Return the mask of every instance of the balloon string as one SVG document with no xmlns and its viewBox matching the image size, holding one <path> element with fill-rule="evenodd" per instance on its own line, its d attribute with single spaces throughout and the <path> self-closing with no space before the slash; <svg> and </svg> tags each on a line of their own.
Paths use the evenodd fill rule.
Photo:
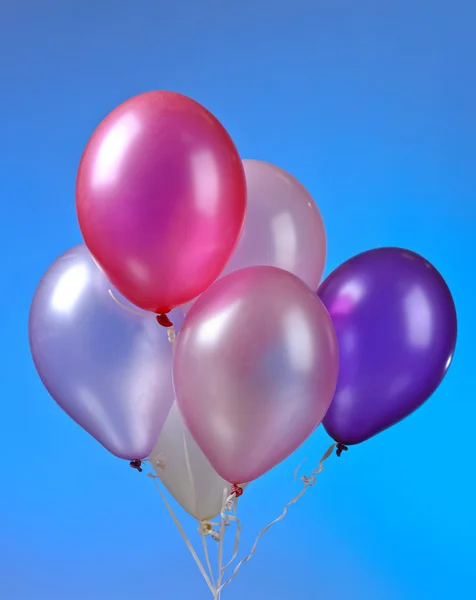
<svg viewBox="0 0 476 600">
<path fill-rule="evenodd" d="M 197 514 L 198 512 L 198 505 L 197 496 L 193 474 L 190 461 L 190 456 L 189 454 L 187 441 L 186 436 L 184 431 L 183 433 L 183 444 L 184 454 L 187 472 L 188 477 L 193 499 L 194 513 Z"/>
<path fill-rule="evenodd" d="M 253 545 L 249 554 L 238 563 L 229 579 L 223 583 L 221 583 L 221 579 L 217 582 L 215 598 L 219 599 L 221 590 L 230 583 L 237 575 L 243 565 L 251 559 L 255 552 L 259 541 L 264 534 L 275 524 L 285 518 L 289 508 L 299 500 L 306 492 L 309 488 L 314 486 L 316 482 L 316 475 L 322 472 L 324 468 L 324 463 L 332 454 L 337 444 L 332 444 L 322 457 L 318 465 L 311 474 L 310 476 L 302 476 L 301 479 L 304 485 L 303 490 L 290 501 L 286 504 L 281 515 L 268 524 L 258 535 Z"/>
<path fill-rule="evenodd" d="M 241 534 L 241 522 L 237 515 L 237 498 L 233 503 L 233 515 L 228 516 L 229 519 L 235 522 L 236 526 L 235 532 L 235 536 L 233 552 L 232 556 L 228 562 L 223 569 L 224 572 L 229 568 L 236 558 L 238 554 Z"/>
<path fill-rule="evenodd" d="M 218 559 L 218 578 L 215 585 L 215 600 L 220 600 L 222 588 L 221 582 L 227 569 L 229 568 L 236 558 L 239 550 L 241 529 L 241 523 L 237 515 L 237 501 L 242 492 L 240 486 L 232 486 L 232 492 L 227 496 L 227 488 L 224 489 L 223 501 L 221 513 L 219 536 Z M 223 567 L 223 551 L 226 528 L 229 526 L 230 522 L 235 522 L 236 525 L 233 552 L 232 556 L 226 565 Z"/>
<path fill-rule="evenodd" d="M 184 453 L 188 477 L 192 492 L 194 509 L 194 513 L 198 514 L 199 510 L 198 503 L 198 499 L 191 465 L 190 458 L 186 436 L 184 431 L 183 436 L 183 441 Z M 199 526 L 199 531 L 201 538 L 203 548 L 206 562 L 210 579 L 213 585 L 215 585 L 214 576 L 209 554 L 208 550 L 208 546 L 203 526 Z"/>
<path fill-rule="evenodd" d="M 221 592 L 221 585 L 223 574 L 223 559 L 224 541 L 224 537 L 227 519 L 226 510 L 227 504 L 231 501 L 233 501 L 234 495 L 228 496 L 228 491 L 225 487 L 223 494 L 223 500 L 221 514 L 219 533 L 218 558 L 218 577 L 215 585 L 214 594 L 214 600 L 220 600 Z"/>
<path fill-rule="evenodd" d="M 214 588 L 213 593 L 215 596 L 215 581 L 209 553 L 208 545 L 206 536 L 202 527 L 199 527 L 199 531 L 202 543 L 205 558 L 209 574 L 210 580 Z"/>
<path fill-rule="evenodd" d="M 179 532 L 199 569 L 213 596 L 216 597 L 216 590 L 204 568 L 202 563 L 181 524 L 167 500 L 158 483 L 155 476 L 150 473 L 147 475 L 152 478 L 163 501 Z"/>
<path fill-rule="evenodd" d="M 176 341 L 176 333 L 173 325 L 171 325 L 171 326 L 167 328 L 167 334 L 169 343 L 170 343 L 173 347 Z"/>
<path fill-rule="evenodd" d="M 149 318 L 155 316 L 156 320 L 158 316 L 151 313 L 139 312 L 129 307 L 124 304 L 117 298 L 115 296 L 111 288 L 108 292 L 110 296 L 114 301 L 120 307 L 131 314 L 144 318 Z M 168 340 L 173 346 L 176 339 L 176 333 L 172 323 L 166 327 L 167 330 Z"/>
<path fill-rule="evenodd" d="M 108 292 L 110 296 L 118 306 L 119 306 L 124 310 L 136 316 L 147 318 L 151 317 L 154 315 L 141 312 L 137 311 L 129 307 L 124 304 L 117 298 L 115 296 L 112 290 L 110 289 L 109 288 Z"/>
</svg>

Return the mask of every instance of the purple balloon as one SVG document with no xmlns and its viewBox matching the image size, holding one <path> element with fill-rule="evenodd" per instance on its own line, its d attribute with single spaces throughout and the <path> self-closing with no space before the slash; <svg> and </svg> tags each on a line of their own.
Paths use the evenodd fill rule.
<svg viewBox="0 0 476 600">
<path fill-rule="evenodd" d="M 29 323 L 29 335 L 31 351 L 36 368 L 47 390 L 64 411 L 111 452 L 120 458 L 135 460 L 146 458 L 153 448 L 174 400 L 172 376 L 172 349 L 165 331 L 150 313 L 138 316 L 119 306 L 109 295 L 110 283 L 96 265 L 84 244 L 71 249 L 57 259 L 45 274 L 36 291 L 31 308 Z M 171 319 L 178 326 L 183 318 L 182 310 L 171 312 Z M 131 309 L 131 304 L 114 291 L 116 297 Z"/>
<path fill-rule="evenodd" d="M 328 433 L 339 443 L 349 445 L 360 443 L 402 420 L 422 405 L 437 388 L 449 368 L 455 349 L 457 330 L 457 320 L 454 302 L 448 287 L 441 275 L 429 262 L 414 252 L 397 248 L 379 248 L 358 255 L 345 262 L 327 277 L 318 290 L 318 294 L 328 311 L 334 324 L 339 344 L 339 373 L 336 391 L 330 408 L 323 422 Z"/>
</svg>

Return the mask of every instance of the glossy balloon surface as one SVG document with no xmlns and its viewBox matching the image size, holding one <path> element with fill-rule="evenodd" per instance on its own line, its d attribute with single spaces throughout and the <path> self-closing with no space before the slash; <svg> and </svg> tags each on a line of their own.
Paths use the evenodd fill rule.
<svg viewBox="0 0 476 600">
<path fill-rule="evenodd" d="M 113 285 L 134 304 L 151 312 L 164 313 L 194 298 L 206 289 L 222 271 L 237 244 L 244 220 L 246 207 L 246 184 L 241 160 L 231 138 L 218 120 L 201 105 L 185 96 L 171 92 L 154 91 L 139 95 L 121 104 L 102 121 L 93 134 L 84 152 L 77 177 L 76 200 L 78 219 L 85 243 Z"/>
<path fill-rule="evenodd" d="M 456 312 L 452 296 L 442 276 L 428 261 L 416 253 L 401 248 L 378 248 L 353 257 L 330 274 L 319 289 L 319 296 L 328 310 L 335 328 L 339 344 L 339 376 L 335 396 L 324 420 L 325 428 L 334 439 L 345 444 L 355 444 L 365 440 L 403 419 L 423 404 L 440 384 L 452 360 L 456 342 L 457 325 Z"/>
<path fill-rule="evenodd" d="M 335 389 L 338 367 L 338 353 L 335 333 L 328 313 L 316 294 L 297 277 L 286 271 L 272 267 L 251 267 L 233 273 L 219 280 L 200 297 L 187 315 L 177 342 L 174 364 L 174 384 L 180 410 L 192 435 L 214 468 L 225 480 L 238 484 L 256 479 L 284 459 L 300 445 L 320 423 L 330 404 Z"/>
<path fill-rule="evenodd" d="M 146 457 L 152 450 L 174 400 L 172 377 L 172 363 L 173 351 L 165 329 L 157 324 L 153 315 L 137 316 L 117 304 L 109 294 L 110 284 L 94 262 L 85 246 L 80 244 L 58 258 L 47 271 L 37 288 L 30 311 L 29 330 L 30 347 L 36 368 L 47 390 L 64 411 L 111 452 L 122 458 L 134 460 Z M 178 309 L 171 314 L 178 329 L 184 314 Z M 129 304 L 115 292 L 118 301 Z"/>
</svg>

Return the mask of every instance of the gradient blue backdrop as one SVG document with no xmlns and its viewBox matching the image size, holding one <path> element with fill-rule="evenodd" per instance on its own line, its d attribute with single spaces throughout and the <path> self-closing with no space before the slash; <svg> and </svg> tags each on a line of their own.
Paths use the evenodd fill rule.
<svg viewBox="0 0 476 600">
<path fill-rule="evenodd" d="M 60 253 L 80 241 L 74 206 L 75 173 L 83 147 L 97 123 L 116 105 L 134 94 L 153 89 L 170 89 L 190 95 L 208 107 L 227 126 L 243 157 L 264 159 L 288 169 L 308 187 L 322 210 L 329 238 L 328 271 L 353 254 L 379 245 L 401 245 L 422 253 L 440 269 L 454 293 L 461 328 L 455 360 L 446 380 L 427 406 L 400 425 L 328 464 L 317 485 L 266 538 L 224 598 L 266 599 L 429 600 L 476 597 L 475 574 L 474 432 L 476 413 L 474 392 L 476 171 L 475 4 L 473 0 L 240 0 L 127 1 L 123 0 L 4 0 L 0 9 L 0 42 L 1 358 L 0 599 L 5 600 L 145 600 L 207 598 L 209 594 L 150 482 L 112 457 L 61 412 L 42 387 L 30 360 L 27 337 L 28 307 L 36 285 L 46 268 Z M 321 430 L 291 459 L 248 489 L 242 503 L 244 546 L 299 488 L 292 480 L 293 468 L 306 456 L 317 460 L 330 442 Z"/>
</svg>

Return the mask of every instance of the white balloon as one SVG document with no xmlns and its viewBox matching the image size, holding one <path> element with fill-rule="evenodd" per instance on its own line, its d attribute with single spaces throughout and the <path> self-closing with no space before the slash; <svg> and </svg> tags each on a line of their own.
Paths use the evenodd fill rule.
<svg viewBox="0 0 476 600">
<path fill-rule="evenodd" d="M 217 474 L 190 434 L 175 403 L 170 411 L 157 443 L 149 458 L 152 467 L 166 488 L 183 509 L 199 521 L 209 521 L 221 513 L 223 498 L 225 487 L 229 495 L 232 486 Z"/>
</svg>

